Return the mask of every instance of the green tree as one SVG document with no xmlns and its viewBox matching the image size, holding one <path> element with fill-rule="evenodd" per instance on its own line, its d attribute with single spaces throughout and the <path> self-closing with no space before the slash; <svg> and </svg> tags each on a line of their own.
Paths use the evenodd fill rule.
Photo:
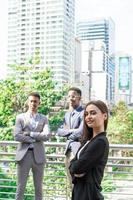
<svg viewBox="0 0 133 200">
<path fill-rule="evenodd" d="M 113 109 L 112 111 L 112 115 L 110 116 L 108 130 L 108 135 L 111 143 L 122 144 L 132 144 L 133 142 L 133 110 L 129 110 L 129 109 L 124 102 L 120 101 Z"/>
<path fill-rule="evenodd" d="M 0 135 L 0 140 L 12 140 L 13 138 L 12 133 L 12 129 L 14 125 L 16 116 L 18 113 L 23 112 L 26 108 L 26 99 L 29 92 L 33 91 L 37 91 L 40 93 L 42 102 L 40 108 L 40 112 L 46 115 L 47 115 L 50 110 L 51 106 L 54 106 L 65 94 L 67 89 L 68 88 L 64 86 L 64 87 L 57 91 L 56 86 L 57 84 L 53 81 L 52 76 L 52 72 L 48 69 L 38 72 L 36 72 L 35 67 L 31 61 L 31 66 L 24 66 L 14 65 L 13 67 L 16 72 L 12 77 L 13 78 L 8 78 L 5 80 L 1 80 L 0 83 L 0 130 L 1 128 Z"/>
</svg>

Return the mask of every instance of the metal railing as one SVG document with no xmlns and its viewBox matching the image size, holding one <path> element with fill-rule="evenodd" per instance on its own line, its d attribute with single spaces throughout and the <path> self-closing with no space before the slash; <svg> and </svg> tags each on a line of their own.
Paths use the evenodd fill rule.
<svg viewBox="0 0 133 200">
<path fill-rule="evenodd" d="M 108 162 L 105 171 L 104 178 L 102 182 L 103 194 L 105 196 L 105 200 L 133 200 L 133 156 L 132 158 L 133 152 L 133 145 L 129 145 L 111 144 L 110 147 L 110 152 Z M 44 194 L 45 200 L 69 200 L 71 195 L 68 184 L 64 162 L 64 154 L 65 142 L 46 142 L 45 144 L 47 159 L 47 163 L 45 167 L 44 180 Z M 16 178 L 16 165 L 14 159 L 16 148 L 18 143 L 13 141 L 0 141 L 0 169 L 1 167 L 0 174 L 0 200 L 12 200 L 15 198 L 16 186 L 17 185 Z M 32 200 L 34 196 L 34 191 L 32 177 L 33 176 L 29 176 L 25 194 L 25 200 Z"/>
</svg>

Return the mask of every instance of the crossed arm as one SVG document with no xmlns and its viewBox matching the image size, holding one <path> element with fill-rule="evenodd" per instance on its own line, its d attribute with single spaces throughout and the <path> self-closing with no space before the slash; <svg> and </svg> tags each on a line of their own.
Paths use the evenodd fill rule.
<svg viewBox="0 0 133 200">
<path fill-rule="evenodd" d="M 24 129 L 22 124 L 22 120 L 19 116 L 16 118 L 16 122 L 14 132 L 14 136 L 16 141 L 27 143 L 31 143 L 39 141 L 46 141 L 50 138 L 51 134 L 49 128 L 48 121 L 46 118 L 43 128 L 43 130 L 39 132 L 37 130 L 33 132 L 34 131 L 31 131 L 27 128 Z"/>
<path fill-rule="evenodd" d="M 106 151 L 106 145 L 105 141 L 101 139 L 97 139 L 97 140 L 92 142 L 92 144 L 88 144 L 87 148 L 85 150 L 78 160 L 76 157 L 71 161 L 69 169 L 71 174 L 76 175 L 74 176 L 79 177 L 85 174 L 91 169 L 99 163 L 101 163 L 101 165 L 105 165 L 106 163 L 106 159 L 107 158 L 103 159 L 104 152 Z"/>
<path fill-rule="evenodd" d="M 65 118 L 64 121 L 63 126 L 57 130 L 57 135 L 63 137 L 67 137 L 68 139 L 75 140 L 75 141 L 79 139 L 81 137 L 83 130 L 83 116 L 81 115 L 79 119 L 78 119 L 80 123 L 78 127 L 72 129 L 71 130 L 67 124 Z"/>
</svg>

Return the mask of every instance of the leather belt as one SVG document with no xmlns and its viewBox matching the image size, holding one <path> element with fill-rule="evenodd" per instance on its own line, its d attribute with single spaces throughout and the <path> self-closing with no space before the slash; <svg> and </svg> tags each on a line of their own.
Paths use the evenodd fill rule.
<svg viewBox="0 0 133 200">
<path fill-rule="evenodd" d="M 29 151 L 33 151 L 33 148 L 28 148 Z"/>
</svg>

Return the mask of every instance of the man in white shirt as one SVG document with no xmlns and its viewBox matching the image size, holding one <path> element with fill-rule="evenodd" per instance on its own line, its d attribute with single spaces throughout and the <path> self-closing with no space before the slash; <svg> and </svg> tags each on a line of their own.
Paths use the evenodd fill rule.
<svg viewBox="0 0 133 200">
<path fill-rule="evenodd" d="M 18 147 L 16 153 L 17 168 L 18 178 L 18 182 L 16 194 L 16 200 L 23 200 L 24 193 L 30 169 L 32 169 L 34 183 L 35 189 L 35 200 L 42 200 L 43 198 L 43 191 L 42 193 L 43 181 L 44 167 L 46 159 L 44 145 L 44 141 L 47 141 L 50 137 L 51 135 L 49 129 L 48 121 L 45 115 L 38 113 L 38 108 L 40 104 L 40 96 L 37 92 L 33 92 L 29 94 L 27 102 L 28 107 L 28 111 L 24 113 L 19 114 L 16 118 L 14 133 L 15 140 L 19 142 Z"/>
</svg>

